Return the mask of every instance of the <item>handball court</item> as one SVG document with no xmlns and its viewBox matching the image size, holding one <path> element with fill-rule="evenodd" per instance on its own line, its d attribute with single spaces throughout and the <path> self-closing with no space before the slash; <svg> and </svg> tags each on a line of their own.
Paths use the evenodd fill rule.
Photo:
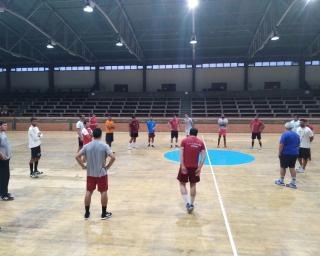
<svg viewBox="0 0 320 256">
<path fill-rule="evenodd" d="M 147 133 L 141 133 L 137 141 L 138 149 L 127 151 L 128 133 L 116 133 L 113 147 L 117 159 L 109 173 L 109 201 L 108 210 L 114 214 L 110 220 L 100 220 L 100 194 L 95 190 L 91 207 L 91 218 L 87 221 L 83 220 L 84 208 L 83 203 L 86 173 L 76 163 L 75 158 L 77 139 L 75 132 L 44 132 L 42 143 L 42 157 L 38 168 L 46 173 L 38 179 L 29 178 L 29 153 L 26 132 L 7 132 L 12 145 L 13 155 L 11 163 L 11 177 L 9 189 L 16 199 L 10 202 L 0 201 L 0 256 L 11 255 L 126 255 L 132 256 L 155 255 L 248 255 L 263 256 L 292 255 L 297 256 L 318 255 L 320 248 L 320 225 L 319 221 L 320 207 L 320 144 L 316 137 L 312 147 L 312 159 L 305 174 L 297 174 L 297 190 L 275 186 L 274 181 L 279 175 L 279 165 L 277 155 L 279 134 L 263 134 L 264 149 L 250 149 L 250 134 L 228 134 L 229 149 L 251 154 L 256 158 L 252 163 L 236 166 L 213 166 L 227 220 L 224 218 L 210 166 L 204 166 L 196 200 L 194 213 L 190 215 L 186 213 L 180 194 L 177 179 L 178 164 L 167 160 L 163 156 L 169 149 L 169 133 L 156 133 L 156 148 L 146 148 Z M 198 134 L 204 137 L 208 149 L 216 148 L 217 134 Z M 227 232 L 226 224 L 230 226 L 230 233 Z"/>
</svg>

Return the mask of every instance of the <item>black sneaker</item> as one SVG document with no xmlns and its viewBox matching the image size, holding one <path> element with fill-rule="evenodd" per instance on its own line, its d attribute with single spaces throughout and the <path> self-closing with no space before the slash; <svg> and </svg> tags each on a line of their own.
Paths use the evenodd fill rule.
<svg viewBox="0 0 320 256">
<path fill-rule="evenodd" d="M 30 177 L 33 178 L 38 178 L 38 175 L 34 172 L 30 174 Z"/>
<path fill-rule="evenodd" d="M 150 146 L 154 148 L 156 146 L 152 145 Z"/>
<path fill-rule="evenodd" d="M 104 220 L 108 219 L 112 217 L 112 213 L 110 212 L 106 212 L 105 214 L 101 214 L 101 220 Z"/>
<path fill-rule="evenodd" d="M 150 147 L 150 144 L 148 144 L 148 147 Z"/>
<path fill-rule="evenodd" d="M 84 215 L 84 219 L 87 220 L 90 218 L 90 212 L 86 212 Z"/>
<path fill-rule="evenodd" d="M 36 170 L 33 172 L 37 175 L 39 175 L 43 174 L 43 172 Z"/>
<path fill-rule="evenodd" d="M 1 196 L 1 199 L 4 201 L 10 201 L 14 200 L 14 197 L 10 195 L 6 194 L 8 195 L 5 195 Z"/>
<path fill-rule="evenodd" d="M 190 215 L 193 211 L 194 210 L 194 206 L 191 204 L 190 203 L 188 210 L 188 212 Z"/>
</svg>

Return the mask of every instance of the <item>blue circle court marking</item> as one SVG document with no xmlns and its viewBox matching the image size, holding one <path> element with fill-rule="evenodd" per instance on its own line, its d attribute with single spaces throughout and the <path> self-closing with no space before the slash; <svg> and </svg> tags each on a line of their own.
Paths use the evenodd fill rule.
<svg viewBox="0 0 320 256">
<path fill-rule="evenodd" d="M 209 164 L 208 155 L 209 155 L 210 160 L 212 165 L 219 166 L 230 166 L 250 163 L 251 162 L 255 160 L 255 159 L 256 158 L 251 155 L 243 153 L 237 151 L 223 150 L 208 150 L 208 154 L 206 157 L 204 165 L 211 165 Z M 169 160 L 177 162 L 180 162 L 180 150 L 174 150 L 168 152 L 164 154 L 164 157 Z"/>
</svg>

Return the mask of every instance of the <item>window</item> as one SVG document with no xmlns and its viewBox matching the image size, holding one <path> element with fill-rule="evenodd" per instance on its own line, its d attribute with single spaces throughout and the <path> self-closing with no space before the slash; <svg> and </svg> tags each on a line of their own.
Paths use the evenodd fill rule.
<svg viewBox="0 0 320 256">
<path fill-rule="evenodd" d="M 143 66 L 138 66 L 139 71 L 140 70 L 143 69 Z"/>
<path fill-rule="evenodd" d="M 319 66 L 320 65 L 320 61 L 312 61 L 312 65 L 317 66 Z"/>
</svg>

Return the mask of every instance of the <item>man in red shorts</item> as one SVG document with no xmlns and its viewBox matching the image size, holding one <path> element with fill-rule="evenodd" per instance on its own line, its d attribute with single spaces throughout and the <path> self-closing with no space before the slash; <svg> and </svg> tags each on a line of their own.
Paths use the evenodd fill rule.
<svg viewBox="0 0 320 256">
<path fill-rule="evenodd" d="M 86 119 L 83 123 L 84 127 L 81 132 L 81 133 L 83 140 L 83 145 L 85 145 L 91 142 L 92 140 L 92 135 L 93 131 L 92 130 L 89 126 L 90 126 L 90 124 Z"/>
<path fill-rule="evenodd" d="M 101 194 L 101 200 L 102 210 L 101 219 L 104 220 L 110 218 L 112 215 L 112 213 L 107 211 L 108 195 L 107 197 L 108 183 L 108 179 L 107 172 L 115 161 L 115 158 L 110 147 L 101 141 L 102 134 L 102 130 L 100 128 L 96 128 L 93 132 L 93 136 L 94 140 L 90 143 L 84 146 L 76 156 L 76 160 L 82 168 L 87 170 L 87 185 L 85 199 L 85 213 L 84 218 L 87 220 L 90 216 L 90 207 L 91 199 L 93 192 L 98 185 L 98 190 Z M 84 156 L 87 162 L 86 167 L 82 156 Z M 106 164 L 106 160 L 109 156 L 110 160 L 108 164 Z"/>
<path fill-rule="evenodd" d="M 188 213 L 192 213 L 194 207 L 194 203 L 196 195 L 196 183 L 200 182 L 200 173 L 203 166 L 206 155 L 205 147 L 203 141 L 197 138 L 198 130 L 195 128 L 190 128 L 190 136 L 182 140 L 181 144 L 180 155 L 180 167 L 177 179 L 179 180 L 180 184 L 180 191 L 186 207 Z M 188 191 L 186 187 L 186 183 L 190 182 L 190 197 L 189 199 Z M 199 156 L 201 153 L 201 159 L 199 163 Z"/>
<path fill-rule="evenodd" d="M 257 137 L 260 146 L 260 150 L 262 148 L 261 135 L 261 134 L 265 127 L 264 123 L 259 119 L 259 118 L 257 114 L 254 119 L 250 122 L 250 128 L 252 132 L 251 138 L 252 138 L 251 148 L 255 147 L 254 146 L 254 142 Z"/>
<path fill-rule="evenodd" d="M 89 119 L 90 123 L 90 127 L 93 131 L 96 127 L 97 129 L 97 119 L 95 114 L 92 114 L 90 120 Z"/>
</svg>

